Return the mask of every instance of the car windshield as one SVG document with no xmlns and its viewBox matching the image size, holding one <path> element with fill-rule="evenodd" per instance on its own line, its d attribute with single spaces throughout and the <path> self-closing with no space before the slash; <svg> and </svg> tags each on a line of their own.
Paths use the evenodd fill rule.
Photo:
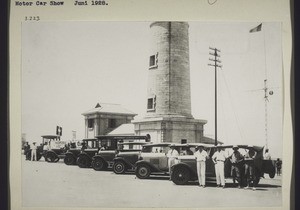
<svg viewBox="0 0 300 210">
<path fill-rule="evenodd" d="M 142 145 L 138 144 L 122 144 L 118 145 L 118 150 L 142 150 Z"/>
<path fill-rule="evenodd" d="M 142 152 L 147 153 L 167 153 L 170 148 L 167 146 L 155 146 L 151 147 L 144 147 L 142 150 Z"/>
</svg>

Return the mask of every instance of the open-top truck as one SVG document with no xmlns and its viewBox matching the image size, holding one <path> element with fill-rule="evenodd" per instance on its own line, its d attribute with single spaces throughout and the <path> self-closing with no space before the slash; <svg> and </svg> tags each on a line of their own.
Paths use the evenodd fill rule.
<svg viewBox="0 0 300 210">
<path fill-rule="evenodd" d="M 65 157 L 65 154 L 67 149 L 66 145 L 67 145 L 65 141 L 61 141 L 60 138 L 60 136 L 54 135 L 43 135 L 42 137 L 43 151 L 43 155 L 46 161 L 49 162 L 54 163 L 52 162 L 57 162 L 61 159 Z"/>
</svg>

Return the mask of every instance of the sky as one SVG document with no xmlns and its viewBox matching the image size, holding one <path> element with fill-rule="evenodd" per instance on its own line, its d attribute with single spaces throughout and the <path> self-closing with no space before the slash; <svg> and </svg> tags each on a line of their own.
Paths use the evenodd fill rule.
<svg viewBox="0 0 300 210">
<path fill-rule="evenodd" d="M 118 103 L 142 117 L 146 112 L 147 80 L 149 58 L 150 28 L 150 22 L 91 22 L 62 21 L 54 22 L 22 23 L 22 133 L 26 134 L 27 141 L 31 142 L 36 141 L 41 143 L 41 135 L 55 134 L 57 125 L 63 127 L 63 140 L 72 140 L 72 131 L 76 131 L 77 140 L 84 138 L 84 118 L 81 114 L 95 107 L 97 103 Z M 264 79 L 267 79 L 269 89 L 275 94 L 269 96 L 267 115 L 267 128 L 269 149 L 273 157 L 282 157 L 282 119 L 283 101 L 281 31 L 281 24 L 268 22 L 262 24 L 262 31 L 253 33 L 248 31 L 261 23 L 255 22 L 229 22 L 225 23 L 207 22 L 189 22 L 189 35 L 192 114 L 194 118 L 207 120 L 204 130 L 204 136 L 214 138 L 215 119 L 214 102 L 215 95 L 214 84 L 214 68 L 209 66 L 209 47 L 215 47 L 221 50 L 222 69 L 218 69 L 218 139 L 227 144 L 250 144 L 263 146 L 265 142 L 265 120 Z"/>
</svg>

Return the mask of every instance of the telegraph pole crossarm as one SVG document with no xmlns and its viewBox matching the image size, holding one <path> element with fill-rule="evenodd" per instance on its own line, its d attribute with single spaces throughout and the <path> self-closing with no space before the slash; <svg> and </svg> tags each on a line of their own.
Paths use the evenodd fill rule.
<svg viewBox="0 0 300 210">
<path fill-rule="evenodd" d="M 218 53 L 222 52 L 219 49 L 215 48 L 209 47 L 209 50 L 213 51 L 208 54 L 214 57 L 213 58 L 209 58 L 209 61 L 213 62 L 213 64 L 210 63 L 207 65 L 212 66 L 213 66 L 215 70 L 215 145 L 219 144 L 218 143 L 217 138 L 217 68 L 222 68 L 222 66 L 218 64 L 221 64 L 221 61 L 217 58 L 220 58 L 220 55 Z"/>
</svg>

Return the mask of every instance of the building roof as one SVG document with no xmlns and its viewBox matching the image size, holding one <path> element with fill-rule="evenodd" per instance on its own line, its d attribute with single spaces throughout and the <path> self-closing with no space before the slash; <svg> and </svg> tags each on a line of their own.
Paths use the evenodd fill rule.
<svg viewBox="0 0 300 210">
<path fill-rule="evenodd" d="M 134 126 L 134 124 L 129 123 L 127 124 L 123 124 L 116 128 L 114 130 L 107 134 L 108 135 L 135 135 Z"/>
<path fill-rule="evenodd" d="M 203 136 L 201 139 L 201 143 L 210 144 L 214 144 L 215 143 L 215 139 L 214 139 L 207 137 Z M 223 142 L 219 141 L 216 142 L 219 144 L 223 144 Z"/>
<path fill-rule="evenodd" d="M 129 110 L 124 108 L 119 104 L 101 103 L 102 104 L 97 103 L 97 105 L 92 109 L 81 114 L 85 116 L 88 115 L 100 113 L 106 113 L 115 114 L 128 115 L 133 116 L 137 115 L 137 114 Z"/>
</svg>

